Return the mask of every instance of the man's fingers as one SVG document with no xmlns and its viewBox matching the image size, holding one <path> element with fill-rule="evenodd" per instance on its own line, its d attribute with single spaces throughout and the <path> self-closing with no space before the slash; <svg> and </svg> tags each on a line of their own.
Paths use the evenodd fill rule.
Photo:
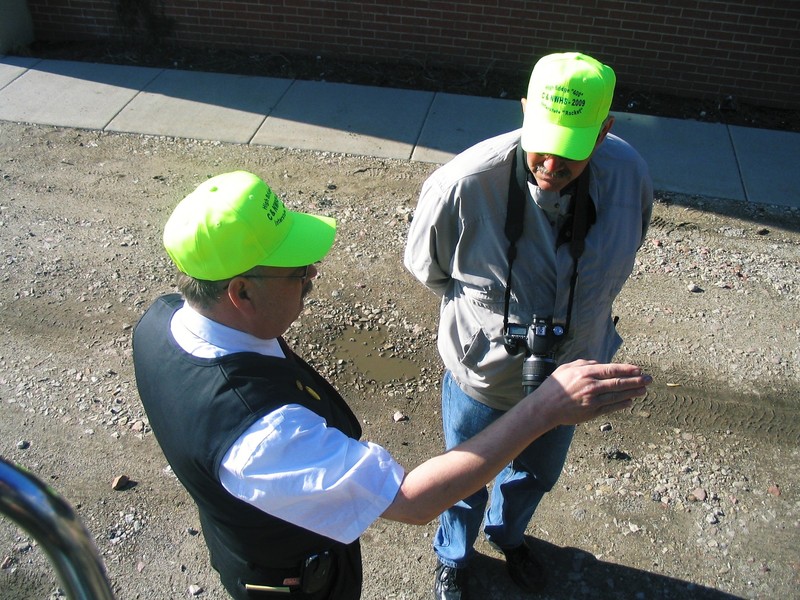
<svg viewBox="0 0 800 600">
<path fill-rule="evenodd" d="M 601 371 L 600 379 L 611 379 L 617 377 L 636 377 L 643 374 L 642 369 L 636 365 L 624 363 L 611 363 L 613 364 L 598 365 L 597 369 Z"/>
<path fill-rule="evenodd" d="M 647 386 L 640 384 L 629 388 L 627 379 L 618 379 L 614 391 L 595 396 L 594 401 L 598 409 L 598 415 L 602 415 L 624 409 L 632 406 L 634 399 L 646 396 L 647 392 Z"/>
<path fill-rule="evenodd" d="M 604 390 L 611 392 L 616 391 L 626 391 L 638 388 L 646 389 L 646 387 L 652 383 L 652 379 L 651 375 L 643 374 L 639 371 L 636 375 L 622 376 L 616 375 L 607 379 L 601 379 L 597 380 L 598 388 Z"/>
</svg>

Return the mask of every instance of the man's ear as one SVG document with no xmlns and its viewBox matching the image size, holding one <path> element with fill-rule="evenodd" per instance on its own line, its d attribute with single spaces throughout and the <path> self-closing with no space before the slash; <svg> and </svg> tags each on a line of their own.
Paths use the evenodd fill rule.
<svg viewBox="0 0 800 600">
<path fill-rule="evenodd" d="M 252 303 L 248 291 L 248 283 L 246 278 L 242 277 L 235 277 L 230 282 L 225 292 L 229 301 L 238 311 L 246 313 L 252 311 Z"/>
<path fill-rule="evenodd" d="M 609 115 L 606 119 L 602 125 L 595 144 L 595 149 L 604 141 L 607 135 L 611 129 L 615 119 L 614 116 Z"/>
<path fill-rule="evenodd" d="M 615 121 L 615 117 L 613 115 L 609 115 L 602 126 L 599 138 L 600 140 L 604 139 L 611 129 Z"/>
<path fill-rule="evenodd" d="M 521 100 L 522 110 L 523 114 L 525 113 L 526 105 L 526 99 L 524 96 Z"/>
</svg>

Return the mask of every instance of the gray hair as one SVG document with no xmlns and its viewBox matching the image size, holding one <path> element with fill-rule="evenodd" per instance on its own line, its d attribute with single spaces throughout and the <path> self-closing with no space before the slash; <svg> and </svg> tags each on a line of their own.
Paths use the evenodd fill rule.
<svg viewBox="0 0 800 600">
<path fill-rule="evenodd" d="M 203 310 L 210 310 L 216 305 L 223 293 L 227 288 L 227 284 L 231 280 L 215 281 L 211 281 L 194 278 L 181 272 L 178 275 L 177 288 L 191 306 Z"/>
</svg>

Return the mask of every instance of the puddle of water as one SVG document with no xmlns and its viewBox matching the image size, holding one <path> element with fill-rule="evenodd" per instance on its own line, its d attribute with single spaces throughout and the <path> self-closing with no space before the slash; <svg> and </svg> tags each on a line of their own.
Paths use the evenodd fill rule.
<svg viewBox="0 0 800 600">
<path fill-rule="evenodd" d="M 353 368 L 368 378 L 383 382 L 399 379 L 412 379 L 418 377 L 420 373 L 420 367 L 409 360 L 394 356 L 394 351 L 391 344 L 387 342 L 386 335 L 380 331 L 348 328 L 334 344 L 336 358 L 351 364 Z"/>
</svg>

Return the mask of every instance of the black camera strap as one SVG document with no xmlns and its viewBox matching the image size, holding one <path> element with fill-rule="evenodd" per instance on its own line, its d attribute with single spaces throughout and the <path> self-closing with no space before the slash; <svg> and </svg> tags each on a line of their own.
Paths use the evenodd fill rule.
<svg viewBox="0 0 800 600">
<path fill-rule="evenodd" d="M 522 235 L 528 171 L 525 152 L 519 143 L 512 159 L 508 197 L 508 207 L 504 231 L 509 243 L 507 255 L 508 265 L 508 274 L 506 283 L 504 317 L 504 331 L 507 329 L 510 303 L 513 263 L 517 254 L 516 242 Z M 590 168 L 588 164 L 576 181 L 576 189 L 570 213 L 571 225 L 568 220 L 561 232 L 570 239 L 570 253 L 573 259 L 573 269 L 570 281 L 570 286 L 565 333 L 569 330 L 578 272 L 578 261 L 585 248 L 585 238 L 590 227 L 594 223 L 596 216 L 594 206 L 589 194 Z"/>
</svg>

